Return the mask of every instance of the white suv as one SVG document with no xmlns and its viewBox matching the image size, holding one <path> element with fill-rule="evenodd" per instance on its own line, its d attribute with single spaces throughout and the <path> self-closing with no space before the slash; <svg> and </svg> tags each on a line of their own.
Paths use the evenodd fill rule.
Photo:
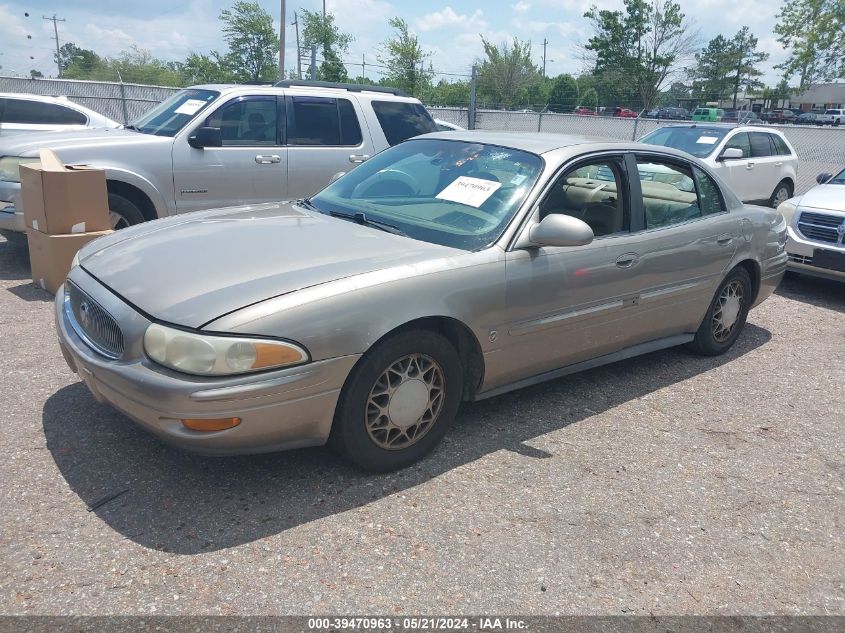
<svg viewBox="0 0 845 633">
<path fill-rule="evenodd" d="M 792 196 L 797 178 L 798 158 L 792 146 L 783 134 L 775 129 L 758 126 L 734 126 L 706 123 L 693 123 L 658 128 L 639 140 L 644 143 L 672 147 L 686 152 L 702 160 L 713 168 L 730 186 L 742 201 L 775 207 Z"/>
<path fill-rule="evenodd" d="M 845 109 L 828 109 L 822 114 L 818 118 L 821 123 L 836 126 L 838 126 L 845 122 Z"/>
<path fill-rule="evenodd" d="M 65 97 L 22 94 L 0 93 L 0 136 L 30 132 L 71 130 L 89 127 L 96 128 L 117 128 L 120 124 L 96 112 L 69 100 Z"/>
</svg>

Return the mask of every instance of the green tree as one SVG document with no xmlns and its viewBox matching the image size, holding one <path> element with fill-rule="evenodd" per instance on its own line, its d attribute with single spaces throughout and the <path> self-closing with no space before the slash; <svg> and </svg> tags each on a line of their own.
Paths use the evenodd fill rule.
<svg viewBox="0 0 845 633">
<path fill-rule="evenodd" d="M 697 99 L 705 101 L 713 100 L 719 101 L 725 98 L 730 93 L 732 86 L 730 75 L 734 65 L 731 58 L 730 41 L 721 34 L 709 41 L 707 46 L 695 54 L 695 64 L 687 70 L 688 77 L 692 80 L 692 96 Z"/>
<path fill-rule="evenodd" d="M 54 52 L 54 58 L 62 69 L 62 74 L 65 78 L 78 79 L 92 79 L 107 72 L 107 65 L 104 59 L 97 55 L 93 50 L 83 49 L 71 42 L 67 42 L 59 48 L 58 57 Z"/>
<path fill-rule="evenodd" d="M 208 55 L 192 52 L 181 66 L 181 74 L 185 84 L 225 83 L 233 81 L 233 77 L 224 60 L 218 52 L 212 52 Z"/>
<path fill-rule="evenodd" d="M 133 45 L 130 49 L 123 51 L 118 57 L 105 60 L 109 77 L 104 77 L 112 80 L 116 78 L 125 82 L 169 86 L 183 86 L 182 76 L 178 69 L 174 69 L 165 62 L 152 56 L 151 52 Z"/>
<path fill-rule="evenodd" d="M 225 56 L 225 65 L 237 81 L 272 81 L 278 78 L 277 58 L 279 50 L 279 39 L 275 32 L 270 14 L 257 3 L 240 0 L 231 8 L 222 10 L 219 17 L 223 24 L 223 35 L 230 49 Z"/>
<path fill-rule="evenodd" d="M 632 98 L 636 97 L 640 103 L 628 102 L 635 107 L 650 108 L 655 102 L 658 94 L 678 63 L 694 50 L 697 34 L 691 32 L 691 27 L 678 5 L 670 0 L 624 0 L 625 11 L 600 10 L 594 6 L 585 15 L 592 23 L 594 34 L 584 46 L 587 60 L 592 66 L 592 73 L 623 88 Z"/>
<path fill-rule="evenodd" d="M 351 35 L 340 31 L 336 25 L 334 15 L 328 12 L 324 17 L 320 12 L 301 9 L 300 16 L 303 26 L 303 45 L 309 49 L 314 45 L 321 52 L 322 61 L 318 68 L 318 79 L 326 81 L 339 81 L 344 82 L 348 80 L 348 74 L 345 66 L 341 60 L 342 56 L 347 53 L 349 45 L 354 39 Z"/>
<path fill-rule="evenodd" d="M 41 78 L 45 77 L 44 76 L 42 72 L 38 70 L 34 69 L 30 70 L 30 75 L 32 79 Z"/>
<path fill-rule="evenodd" d="M 744 26 L 734 37 L 731 41 L 728 50 L 732 64 L 732 75 L 731 79 L 733 91 L 733 107 L 736 107 L 738 93 L 741 89 L 747 91 L 763 87 L 763 85 L 758 78 L 763 74 L 756 66 L 769 58 L 769 54 L 757 50 L 758 39 L 750 33 L 748 27 Z"/>
<path fill-rule="evenodd" d="M 548 109 L 553 112 L 572 112 L 579 104 L 579 90 L 577 81 L 571 76 L 567 74 L 562 74 L 555 78 L 549 97 L 548 104 Z"/>
<path fill-rule="evenodd" d="M 389 20 L 389 24 L 395 31 L 394 36 L 383 44 L 382 50 L 377 59 L 387 69 L 383 80 L 386 84 L 400 89 L 410 94 L 421 96 L 423 91 L 431 81 L 431 74 L 425 70 L 423 62 L 429 56 L 424 53 L 416 35 L 411 33 L 406 21 L 398 17 L 394 17 Z"/>
<path fill-rule="evenodd" d="M 789 53 L 787 59 L 776 67 L 782 70 L 787 78 L 798 75 L 799 81 L 799 88 L 804 89 L 819 81 L 829 81 L 845 77 L 845 2 L 841 0 L 786 0 L 777 17 L 778 21 L 774 29 L 780 43 Z"/>
<path fill-rule="evenodd" d="M 449 82 L 445 80 L 442 80 L 432 87 L 431 95 L 427 102 L 433 105 L 456 106 L 465 106 L 469 103 L 470 83 L 466 81 Z"/>
<path fill-rule="evenodd" d="M 540 70 L 531 58 L 531 43 L 514 38 L 512 45 L 505 43 L 497 46 L 481 36 L 486 59 L 481 62 L 478 72 L 478 91 L 481 96 L 493 104 L 508 107 L 513 107 L 520 104 L 527 104 L 528 90 L 540 82 Z"/>
<path fill-rule="evenodd" d="M 585 92 L 581 95 L 580 104 L 581 106 L 595 110 L 598 106 L 598 99 L 597 94 L 595 89 L 591 87 L 584 91 Z"/>
</svg>

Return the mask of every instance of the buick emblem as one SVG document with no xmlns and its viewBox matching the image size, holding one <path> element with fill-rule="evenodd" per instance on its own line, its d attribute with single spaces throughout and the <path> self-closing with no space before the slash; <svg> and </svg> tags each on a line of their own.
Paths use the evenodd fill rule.
<svg viewBox="0 0 845 633">
<path fill-rule="evenodd" d="M 79 306 L 79 317 L 80 323 L 85 330 L 89 330 L 91 323 L 91 307 L 87 301 L 82 301 Z"/>
</svg>

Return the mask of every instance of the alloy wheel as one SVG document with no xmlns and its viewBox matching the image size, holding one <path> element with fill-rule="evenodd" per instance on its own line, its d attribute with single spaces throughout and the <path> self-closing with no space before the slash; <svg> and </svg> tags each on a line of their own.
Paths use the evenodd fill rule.
<svg viewBox="0 0 845 633">
<path fill-rule="evenodd" d="M 776 208 L 785 201 L 789 198 L 789 192 L 787 188 L 782 186 L 775 193 L 773 197 L 773 207 Z"/>
<path fill-rule="evenodd" d="M 131 225 L 124 217 L 118 213 L 114 211 L 110 211 L 109 214 L 110 224 L 112 229 L 115 230 L 126 228 Z"/>
</svg>

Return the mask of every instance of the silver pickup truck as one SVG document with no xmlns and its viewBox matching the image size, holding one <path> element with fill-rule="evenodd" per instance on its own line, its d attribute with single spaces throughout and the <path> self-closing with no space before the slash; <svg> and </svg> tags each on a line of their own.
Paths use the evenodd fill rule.
<svg viewBox="0 0 845 633">
<path fill-rule="evenodd" d="M 112 227 L 119 228 L 178 213 L 233 205 L 301 198 L 312 194 L 326 185 L 335 174 L 348 171 L 376 153 L 407 138 L 437 130 L 432 118 L 419 101 L 390 88 L 316 82 L 308 84 L 285 81 L 273 86 L 231 85 L 203 85 L 182 90 L 123 128 L 84 130 L 62 133 L 34 133 L 0 139 L 0 234 L 24 231 L 20 189 L 19 164 L 37 160 L 39 148 L 51 148 L 65 164 L 88 164 L 106 170 Z"/>
</svg>

